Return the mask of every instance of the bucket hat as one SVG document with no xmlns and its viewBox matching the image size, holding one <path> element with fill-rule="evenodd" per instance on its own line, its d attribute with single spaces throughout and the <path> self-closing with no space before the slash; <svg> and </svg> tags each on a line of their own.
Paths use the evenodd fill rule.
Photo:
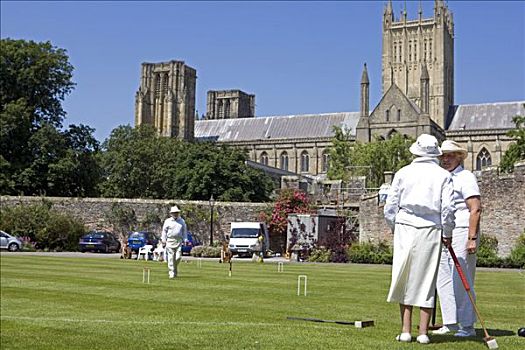
<svg viewBox="0 0 525 350">
<path fill-rule="evenodd" d="M 428 134 L 421 134 L 417 139 L 411 146 L 409 149 L 411 153 L 417 156 L 437 157 L 443 154 L 439 148 L 437 139 L 433 136 Z"/>
<path fill-rule="evenodd" d="M 170 213 L 173 213 L 180 212 L 180 209 L 176 206 L 172 206 L 170 210 Z"/>
</svg>

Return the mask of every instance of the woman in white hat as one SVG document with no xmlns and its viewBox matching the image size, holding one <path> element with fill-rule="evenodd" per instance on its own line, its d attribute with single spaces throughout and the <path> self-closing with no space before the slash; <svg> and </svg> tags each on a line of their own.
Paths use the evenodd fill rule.
<svg viewBox="0 0 525 350">
<path fill-rule="evenodd" d="M 401 334 L 396 337 L 397 341 L 411 342 L 412 312 L 413 306 L 420 306 L 419 334 L 416 338 L 417 342 L 425 344 L 430 342 L 427 332 L 434 302 L 442 235 L 451 238 L 454 222 L 453 186 L 450 173 L 439 166 L 438 158 L 441 154 L 436 137 L 423 133 L 410 148 L 410 152 L 416 156 L 412 163 L 402 168 L 395 174 L 384 209 L 385 218 L 394 233 L 394 251 L 392 270 L 392 279 L 387 302 L 399 302 L 402 325 Z"/>
<path fill-rule="evenodd" d="M 479 189 L 475 175 L 471 172 L 463 168 L 462 164 L 467 155 L 467 150 L 463 149 L 456 141 L 447 140 L 442 143 L 441 147 L 443 154 L 441 161 L 442 167 L 452 173 L 454 191 L 454 199 L 456 208 L 455 219 L 455 228 L 453 232 L 452 247 L 468 280 L 472 293 L 475 299 L 474 284 L 476 261 L 476 252 L 479 242 L 479 226 L 481 211 L 481 202 Z M 443 327 L 432 333 L 437 334 L 445 334 L 457 330 L 456 336 L 465 337 L 477 335 L 473 326 L 476 320 L 475 312 L 458 274 L 455 270 L 454 263 L 447 249 L 443 247 L 437 283 L 437 287 L 441 308 Z"/>
<path fill-rule="evenodd" d="M 182 245 L 187 238 L 187 227 L 185 221 L 180 216 L 180 210 L 176 205 L 170 208 L 170 217 L 165 220 L 163 225 L 161 241 L 166 248 L 167 258 L 169 273 L 169 278 L 172 279 L 177 276 L 177 268 L 182 258 Z"/>
</svg>

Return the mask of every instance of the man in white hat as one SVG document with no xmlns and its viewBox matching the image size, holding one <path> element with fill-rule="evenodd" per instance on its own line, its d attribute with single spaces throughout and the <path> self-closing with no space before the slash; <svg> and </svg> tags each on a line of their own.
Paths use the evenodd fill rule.
<svg viewBox="0 0 525 350">
<path fill-rule="evenodd" d="M 471 172 L 463 168 L 462 164 L 468 153 L 461 145 L 454 141 L 447 140 L 442 143 L 441 147 L 443 154 L 441 161 L 442 167 L 452 173 L 454 191 L 454 200 L 456 208 L 455 218 L 455 227 L 453 234 L 452 247 L 468 280 L 473 297 L 475 298 L 474 285 L 476 262 L 476 253 L 479 242 L 479 226 L 481 211 L 481 202 L 479 189 L 475 175 Z M 443 327 L 432 333 L 437 334 L 445 334 L 450 332 L 457 331 L 456 336 L 464 337 L 475 336 L 476 332 L 473 326 L 476 320 L 476 315 L 447 248 L 443 248 L 437 283 L 437 287 L 441 308 Z"/>
<path fill-rule="evenodd" d="M 426 344 L 430 342 L 427 332 L 434 302 L 442 235 L 451 238 L 454 225 L 453 185 L 450 173 L 439 166 L 438 158 L 441 154 L 436 137 L 423 133 L 410 148 L 410 152 L 416 156 L 412 163 L 399 170 L 395 175 L 384 208 L 385 219 L 394 233 L 393 252 L 392 279 L 387 302 L 399 302 L 402 324 L 401 334 L 395 339 L 402 342 L 412 342 L 411 330 L 412 310 L 414 305 L 420 307 L 419 336 L 415 339 L 419 343 Z"/>
<path fill-rule="evenodd" d="M 172 279 L 177 276 L 177 268 L 182 258 L 182 245 L 187 239 L 187 227 L 185 221 L 180 216 L 180 210 L 176 205 L 170 208 L 170 217 L 164 221 L 161 240 L 163 245 L 166 248 L 169 273 L 169 278 Z"/>
</svg>

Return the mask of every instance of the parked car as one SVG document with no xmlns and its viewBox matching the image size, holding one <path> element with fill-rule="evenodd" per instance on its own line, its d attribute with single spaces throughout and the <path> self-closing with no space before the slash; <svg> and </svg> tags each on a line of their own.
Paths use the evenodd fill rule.
<svg viewBox="0 0 525 350">
<path fill-rule="evenodd" d="M 5 232 L 0 230 L 0 248 L 5 249 L 9 251 L 17 251 L 21 249 L 22 247 L 22 241 L 16 237 L 9 234 Z"/>
<path fill-rule="evenodd" d="M 92 251 L 96 251 L 103 252 L 107 253 L 112 251 L 115 252 L 120 252 L 120 243 L 111 233 L 102 231 L 93 231 L 81 237 L 79 241 L 79 249 L 81 252 Z"/>
<path fill-rule="evenodd" d="M 190 254 L 193 247 L 202 245 L 202 242 L 195 236 L 190 232 L 188 232 L 187 235 L 187 240 L 182 246 L 182 254 Z"/>
<path fill-rule="evenodd" d="M 145 245 L 151 245 L 154 247 L 158 244 L 158 239 L 154 233 L 143 231 L 137 232 L 130 232 L 128 236 L 128 246 L 133 252 L 137 253 L 139 249 Z"/>
</svg>

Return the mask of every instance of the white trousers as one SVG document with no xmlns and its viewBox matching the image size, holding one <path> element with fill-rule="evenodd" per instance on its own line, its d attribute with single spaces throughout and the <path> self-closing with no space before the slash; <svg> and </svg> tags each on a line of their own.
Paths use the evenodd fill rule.
<svg viewBox="0 0 525 350">
<path fill-rule="evenodd" d="M 437 284 L 437 289 L 440 302 L 442 317 L 442 321 L 444 325 L 460 323 L 464 327 L 471 327 L 476 321 L 476 316 L 473 306 L 463 285 L 452 258 L 447 248 L 443 246 L 440 262 Z M 453 232 L 452 247 L 457 257 L 461 267 L 469 284 L 473 298 L 475 299 L 474 283 L 476 266 L 476 254 L 468 254 L 466 247 L 468 239 L 468 228 L 456 228 Z"/>
<path fill-rule="evenodd" d="M 389 302 L 396 302 L 406 305 L 410 305 L 427 308 L 432 308 L 434 303 L 437 273 L 439 267 L 441 239 L 441 229 L 430 227 L 418 228 L 406 225 L 396 224 L 394 234 L 394 241 L 392 275 L 391 284 L 387 300 Z"/>
<path fill-rule="evenodd" d="M 168 239 L 167 241 L 166 248 L 168 267 L 169 273 L 169 277 L 172 278 L 177 276 L 177 268 L 182 258 L 182 242 Z"/>
</svg>

